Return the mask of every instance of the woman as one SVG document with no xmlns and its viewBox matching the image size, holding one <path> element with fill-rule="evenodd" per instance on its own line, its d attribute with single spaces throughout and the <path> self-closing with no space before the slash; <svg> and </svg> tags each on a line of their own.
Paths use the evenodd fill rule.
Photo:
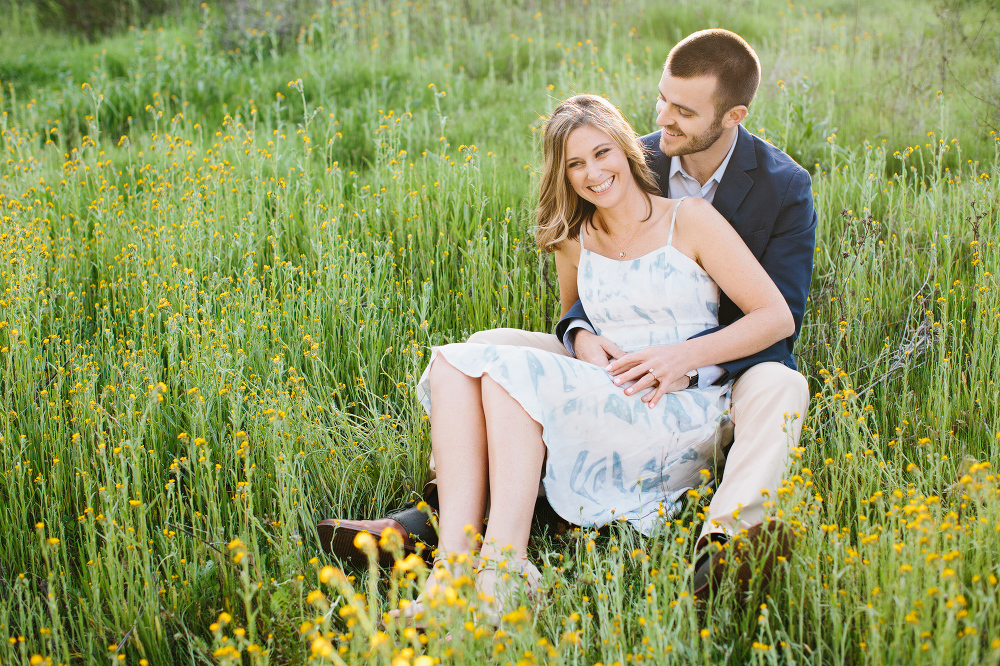
<svg viewBox="0 0 1000 666">
<path fill-rule="evenodd" d="M 623 518 L 646 533 L 662 515 L 669 514 L 686 490 L 699 484 L 699 472 L 710 465 L 729 406 L 729 385 L 684 390 L 688 371 L 752 354 L 792 334 L 794 322 L 783 297 L 733 229 L 711 205 L 699 199 L 672 200 L 659 197 L 636 136 L 617 109 L 601 97 L 580 94 L 559 105 L 546 124 L 543 136 L 544 165 L 537 217 L 536 243 L 556 256 L 563 315 L 579 297 L 598 333 L 612 340 L 627 353 L 604 368 L 532 348 L 457 344 L 435 348 L 417 391 L 429 415 L 439 494 L 440 553 L 475 553 L 482 539 L 480 556 L 485 564 L 505 559 L 532 582 L 538 575 L 525 554 L 539 476 L 550 504 L 565 519 L 587 527 Z M 720 286 L 746 315 L 722 330 L 695 338 L 691 336 L 717 326 Z M 487 597 L 496 597 L 497 567 L 482 565 L 476 583 Z M 424 588 L 431 591 L 444 570 L 436 566 Z M 491 503 L 487 530 L 483 531 L 488 496 Z M 405 614 L 421 611 L 420 600 Z M 486 609 L 495 620 L 497 606 Z"/>
</svg>

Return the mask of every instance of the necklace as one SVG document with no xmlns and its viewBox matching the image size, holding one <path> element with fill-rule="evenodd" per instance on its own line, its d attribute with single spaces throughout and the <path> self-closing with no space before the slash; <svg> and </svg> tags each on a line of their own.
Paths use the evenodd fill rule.
<svg viewBox="0 0 1000 666">
<path fill-rule="evenodd" d="M 642 227 L 642 222 L 639 222 L 636 226 L 628 240 L 628 242 L 623 246 L 619 244 L 619 258 L 622 259 L 626 258 L 627 252 L 631 247 L 631 245 L 638 231 Z M 615 240 L 615 237 L 609 233 L 609 237 L 613 240 Z"/>
</svg>

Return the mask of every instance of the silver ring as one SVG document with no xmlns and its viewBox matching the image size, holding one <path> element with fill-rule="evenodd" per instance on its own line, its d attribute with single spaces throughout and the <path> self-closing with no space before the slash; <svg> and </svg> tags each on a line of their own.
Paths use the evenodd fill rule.
<svg viewBox="0 0 1000 666">
<path fill-rule="evenodd" d="M 656 376 L 651 369 L 648 369 L 647 372 L 649 374 L 655 379 L 657 379 Z"/>
</svg>

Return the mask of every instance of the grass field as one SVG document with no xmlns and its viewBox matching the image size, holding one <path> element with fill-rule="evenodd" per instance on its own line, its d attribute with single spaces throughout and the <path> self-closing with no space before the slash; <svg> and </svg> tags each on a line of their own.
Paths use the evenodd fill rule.
<svg viewBox="0 0 1000 666">
<path fill-rule="evenodd" d="M 241 2 L 174 12 L 154 24 L 88 44 L 48 30 L 25 7 L 5 3 L 0 21 L 0 257 L 0 471 L 0 663 L 213 663 L 556 664 L 667 663 L 1000 664 L 1000 414 L 995 371 L 1000 351 L 997 238 L 1000 230 L 1000 16 L 990 1 L 792 4 L 775 0 L 728 2 L 516 2 L 501 10 L 484 1 L 342 2 L 288 2 L 268 13 Z M 393 571 L 346 571 L 319 550 L 314 523 L 325 516 L 371 517 L 410 501 L 425 479 L 429 428 L 412 390 L 431 346 L 498 325 L 551 331 L 558 311 L 555 266 L 531 241 L 539 126 L 560 98 L 582 91 L 606 94 L 641 132 L 651 131 L 658 68 L 673 42 L 694 30 L 715 25 L 737 30 L 759 50 L 766 76 L 746 126 L 786 150 L 812 172 L 819 223 L 813 287 L 796 355 L 814 394 L 801 445 L 771 511 L 795 527 L 799 542 L 779 581 L 767 591 L 754 584 L 747 609 L 724 593 L 700 617 L 688 592 L 698 504 L 647 540 L 626 527 L 537 537 L 531 547 L 548 595 L 507 616 L 499 633 L 470 621 L 468 577 L 432 611 L 437 625 L 422 635 L 378 620 L 400 597 L 412 599 L 423 569 L 410 560 Z"/>
</svg>

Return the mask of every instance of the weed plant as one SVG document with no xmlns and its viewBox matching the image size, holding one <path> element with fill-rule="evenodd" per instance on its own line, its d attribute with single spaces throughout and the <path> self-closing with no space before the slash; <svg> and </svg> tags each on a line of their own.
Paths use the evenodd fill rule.
<svg viewBox="0 0 1000 666">
<path fill-rule="evenodd" d="M 649 5 L 635 0 L 577 6 L 521 3 L 501 11 L 484 2 L 364 3 L 347 0 L 319 5 L 293 37 L 282 37 L 289 17 L 252 13 L 237 38 L 211 6 L 86 48 L 38 31 L 47 52 L 28 60 L 15 54 L 31 31 L 5 38 L 0 101 L 0 257 L 0 526 L 0 663 L 374 663 L 425 666 L 435 663 L 997 663 L 1000 659 L 1000 494 L 996 360 L 1000 354 L 997 236 L 1000 225 L 1000 146 L 988 103 L 906 79 L 905 94 L 877 82 L 905 76 L 905 33 L 878 35 L 875 24 L 893 25 L 891 13 L 852 17 L 779 3 Z M 558 310 L 555 268 L 531 241 L 536 131 L 557 100 L 577 91 L 603 92 L 648 131 L 658 67 L 674 39 L 717 22 L 744 33 L 761 51 L 768 79 L 747 126 L 786 149 L 812 171 L 819 225 L 813 289 L 796 355 L 814 394 L 800 447 L 769 511 L 795 528 L 798 542 L 777 583 L 739 600 L 732 581 L 701 610 L 689 596 L 693 544 L 711 488 L 694 489 L 689 508 L 646 539 L 624 526 L 538 535 L 531 544 L 547 594 L 508 613 L 499 632 L 476 620 L 471 576 L 460 565 L 422 633 L 381 619 L 383 611 L 412 599 L 426 570 L 418 558 L 400 558 L 392 571 L 352 571 L 320 552 L 314 525 L 324 516 L 374 517 L 415 498 L 426 476 L 429 427 L 412 391 L 432 346 L 499 325 L 551 331 Z M 927 40 L 948 49 L 950 75 L 977 91 L 975 48 L 959 40 L 993 10 L 967 2 L 943 17 L 918 4 L 914 21 L 944 26 Z"/>
</svg>

